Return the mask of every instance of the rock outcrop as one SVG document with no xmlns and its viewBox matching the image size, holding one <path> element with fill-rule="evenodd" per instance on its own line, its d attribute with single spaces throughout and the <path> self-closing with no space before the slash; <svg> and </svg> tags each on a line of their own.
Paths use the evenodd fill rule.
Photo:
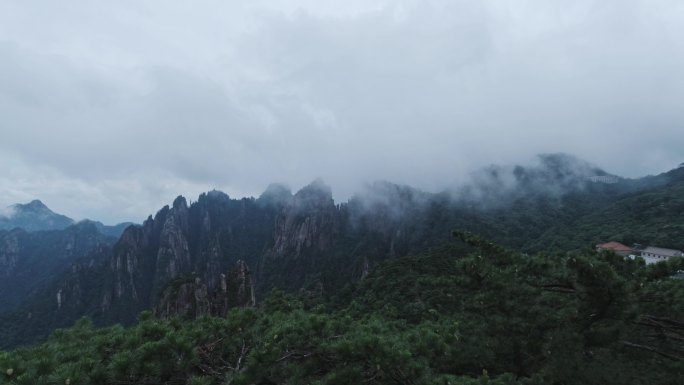
<svg viewBox="0 0 684 385">
<path fill-rule="evenodd" d="M 419 217 L 412 212 L 407 216 L 402 213 L 417 206 L 411 191 L 388 184 L 377 189 L 378 199 L 372 200 L 368 194 L 341 205 L 334 204 L 330 188 L 319 180 L 293 194 L 283 185 L 272 185 L 258 198 L 233 199 L 220 191 L 210 191 L 191 204 L 179 197 L 139 225 L 129 226 L 105 254 L 99 253 L 96 262 L 77 261 L 75 270 L 61 275 L 45 290 L 36 291 L 31 306 L 20 309 L 35 320 L 48 317 L 51 321 L 42 325 L 46 334 L 53 325 L 68 325 L 83 315 L 89 315 L 96 324 L 133 324 L 141 311 L 153 309 L 159 317 L 195 317 L 209 314 L 223 316 L 230 308 L 255 306 L 258 298 L 265 296 L 274 288 L 300 293 L 313 304 L 350 282 L 362 278 L 377 262 L 406 253 L 405 243 L 412 229 L 405 224 Z M 0 268 L 13 269 L 20 267 L 22 247 L 20 230 L 18 247 L 10 234 L 0 232 Z M 85 253 L 81 244 L 88 239 L 95 241 L 83 233 L 62 237 L 60 242 L 66 262 L 74 255 Z M 95 224 L 84 222 L 75 226 L 92 227 L 96 234 Z"/>
<path fill-rule="evenodd" d="M 200 195 L 198 201 L 189 206 L 183 197 L 178 197 L 171 207 L 166 206 L 153 217 L 147 219 L 142 226 L 130 226 L 115 247 L 109 264 L 114 278 L 102 298 L 102 303 L 110 307 L 114 318 L 120 313 L 124 304 L 137 310 L 156 308 L 162 314 L 218 314 L 232 306 L 247 306 L 253 303 L 254 284 L 246 264 L 257 265 L 265 251 L 272 236 L 276 215 L 282 208 L 282 191 L 270 201 L 251 199 L 233 200 L 219 190 Z M 238 283 L 233 294 L 221 292 L 221 287 L 229 285 L 233 276 Z M 169 283 L 174 283 L 174 289 L 169 291 Z M 210 302 L 209 309 L 204 306 L 205 300 Z M 129 321 L 135 315 L 127 314 Z M 221 304 L 221 298 L 225 299 L 226 304 Z"/>
<path fill-rule="evenodd" d="M 163 291 L 160 299 L 154 308 L 154 314 L 161 318 L 179 317 L 185 319 L 189 319 L 207 315 L 224 317 L 230 309 L 236 307 L 243 308 L 255 306 L 254 282 L 245 261 L 238 261 L 234 269 L 225 274 L 220 275 L 220 285 L 211 289 L 198 277 L 193 275 L 171 281 Z"/>
<path fill-rule="evenodd" d="M 208 293 L 207 287 L 198 276 L 184 280 L 172 281 L 163 292 L 158 304 L 154 308 L 154 314 L 158 317 L 165 319 L 175 317 L 186 319 L 191 319 L 206 315 L 213 315 L 211 299 Z"/>
<path fill-rule="evenodd" d="M 319 179 L 296 193 L 293 198 L 276 219 L 274 234 L 274 245 L 271 251 L 272 258 L 298 258 L 302 256 L 324 252 L 330 249 L 335 239 L 338 210 L 333 201 L 331 189 Z"/>
</svg>

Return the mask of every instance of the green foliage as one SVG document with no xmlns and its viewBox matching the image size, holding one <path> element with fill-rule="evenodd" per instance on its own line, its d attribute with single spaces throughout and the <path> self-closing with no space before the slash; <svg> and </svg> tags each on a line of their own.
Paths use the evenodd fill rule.
<svg viewBox="0 0 684 385">
<path fill-rule="evenodd" d="M 193 320 L 158 320 L 148 312 L 140 314 L 137 326 L 96 329 L 88 319 L 81 319 L 72 328 L 56 330 L 45 344 L 0 354 L 0 384 L 170 384 L 462 384 L 519 385 L 564 384 L 678 384 L 684 371 L 681 331 L 684 327 L 684 281 L 669 278 L 684 264 L 681 259 L 651 267 L 610 254 L 528 255 L 512 252 L 473 235 L 459 232 L 454 235 L 476 251 L 465 256 L 447 247 L 423 256 L 401 258 L 378 266 L 356 286 L 327 304 L 308 306 L 305 299 L 274 290 L 260 309 L 233 309 L 225 318 L 205 317 Z"/>
<path fill-rule="evenodd" d="M 625 196 L 603 207 L 599 207 L 567 224 L 555 225 L 542 235 L 537 242 L 532 242 L 529 249 L 542 250 L 562 249 L 566 250 L 579 249 L 599 243 L 609 241 L 617 241 L 630 245 L 635 243 L 680 249 L 684 249 L 684 223 L 681 219 L 684 215 L 684 182 L 678 182 L 661 188 Z"/>
</svg>

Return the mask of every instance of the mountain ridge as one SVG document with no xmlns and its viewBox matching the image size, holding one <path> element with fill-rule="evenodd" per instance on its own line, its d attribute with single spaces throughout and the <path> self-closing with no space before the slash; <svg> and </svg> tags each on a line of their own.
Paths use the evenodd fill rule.
<svg viewBox="0 0 684 385">
<path fill-rule="evenodd" d="M 221 287 L 222 277 L 239 263 L 249 270 L 257 303 L 272 289 L 277 288 L 290 292 L 305 291 L 324 296 L 334 295 L 347 285 L 364 278 L 374 266 L 386 260 L 437 249 L 450 240 L 451 229 L 459 228 L 483 235 L 512 248 L 533 252 L 544 248 L 531 240 L 542 237 L 555 227 L 574 226 L 577 220 L 610 204 L 626 194 L 638 194 L 672 183 L 682 176 L 676 169 L 653 177 L 658 183 L 642 183 L 626 179 L 610 184 L 590 182 L 585 171 L 567 174 L 576 167 L 562 163 L 569 159 L 561 157 L 530 171 L 517 169 L 521 180 L 548 180 L 549 176 L 559 175 L 559 186 L 568 187 L 560 196 L 557 189 L 543 189 L 533 194 L 521 194 L 517 191 L 497 205 L 477 205 L 450 192 L 428 193 L 409 187 L 379 181 L 345 202 L 335 203 L 329 186 L 318 180 L 293 193 L 284 185 L 272 185 L 258 198 L 235 199 L 217 190 L 201 194 L 191 205 L 181 195 L 139 225 L 129 226 L 95 266 L 78 264 L 77 273 L 69 271 L 36 297 L 55 298 L 58 292 L 63 293 L 62 309 L 74 309 L 70 314 L 55 312 L 56 300 L 32 307 L 36 300 L 30 299 L 20 312 L 53 317 L 52 325 L 62 324 L 78 314 L 91 316 L 97 324 L 134 323 L 140 311 L 154 308 L 170 282 L 183 275 L 194 274 L 200 281 L 196 288 L 213 292 Z M 167 297 L 167 303 L 176 303 L 169 308 L 183 308 L 174 297 Z M 589 167 L 590 173 L 597 174 L 601 172 Z M 527 188 L 538 183 L 526 183 Z"/>
<path fill-rule="evenodd" d="M 133 224 L 132 222 L 124 222 L 113 225 L 106 225 L 101 222 L 88 219 L 77 221 L 62 214 L 58 214 L 53 211 L 39 199 L 36 199 L 24 204 L 19 203 L 11 205 L 4 209 L 0 214 L 0 230 L 11 230 L 15 228 L 21 228 L 29 232 L 38 231 L 61 230 L 78 223 L 83 222 L 92 222 L 98 229 L 102 233 L 109 236 L 119 237 L 126 227 Z"/>
</svg>

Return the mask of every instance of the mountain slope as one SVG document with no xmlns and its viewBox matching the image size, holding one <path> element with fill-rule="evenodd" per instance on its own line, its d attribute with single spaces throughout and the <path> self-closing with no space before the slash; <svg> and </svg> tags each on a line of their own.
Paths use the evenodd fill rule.
<svg viewBox="0 0 684 385">
<path fill-rule="evenodd" d="M 39 200 L 34 200 L 26 204 L 17 204 L 7 207 L 4 211 L 0 211 L 0 230 L 11 230 L 16 228 L 20 228 L 28 232 L 54 230 L 61 230 L 76 223 L 74 220 L 64 215 L 55 213 Z M 117 238 L 122 234 L 124 229 L 133 223 L 127 222 L 109 226 L 97 221 L 91 221 L 87 219 L 81 222 L 92 222 L 103 235 Z"/>
<path fill-rule="evenodd" d="M 649 178 L 652 183 L 613 178 L 602 170 L 565 156 L 545 156 L 536 167 L 510 167 L 511 174 L 490 173 L 487 184 L 475 186 L 469 191 L 449 191 L 439 194 L 425 193 L 410 187 L 381 182 L 370 185 L 346 202 L 335 204 L 329 187 L 319 180 L 293 194 L 284 186 L 272 185 L 258 198 L 233 199 L 218 191 L 203 194 L 190 206 L 182 196 L 140 225 L 129 226 L 97 265 L 79 264 L 76 275 L 69 271 L 57 276 L 46 289 L 35 294 L 18 313 L 10 315 L 3 327 L 10 329 L 30 313 L 35 317 L 53 319 L 34 335 L 46 335 L 52 325 L 68 324 L 84 314 L 90 315 L 97 324 L 134 324 L 140 311 L 155 308 L 182 309 L 181 303 L 191 303 L 189 313 L 206 314 L 205 300 L 186 296 L 193 290 L 207 293 L 207 298 L 220 294 L 223 280 L 240 263 L 250 274 L 250 288 L 258 304 L 273 289 L 307 293 L 312 298 L 330 298 L 367 276 L 373 267 L 384 261 L 438 250 L 451 239 L 451 231 L 456 228 L 479 234 L 511 248 L 528 252 L 553 249 L 554 253 L 585 247 L 604 234 L 588 228 L 586 240 L 575 230 L 582 220 L 638 194 L 653 194 L 673 188 L 679 174 L 677 170 Z M 495 201 L 487 199 L 475 200 L 472 190 L 486 188 L 485 197 L 499 196 Z M 55 312 L 59 290 L 70 294 L 62 300 L 65 311 Z M 505 186 L 509 177 L 513 178 L 515 188 L 499 190 L 490 186 Z M 610 183 L 597 182 L 589 178 L 607 176 Z M 181 282 L 182 290 L 168 290 L 174 282 Z M 552 237 L 555 231 L 564 236 Z M 73 289 L 87 287 L 87 291 Z"/>
<path fill-rule="evenodd" d="M 684 177 L 680 180 L 673 178 L 664 186 L 641 192 L 629 194 L 614 201 L 563 226 L 555 226 L 542 236 L 535 247 L 539 249 L 557 249 L 566 250 L 579 249 L 610 240 L 630 245 L 636 243 L 672 248 L 684 249 Z"/>
<path fill-rule="evenodd" d="M 0 380 L 10 383 L 193 384 L 445 384 L 539 385 L 544 384 L 679 384 L 683 366 L 684 347 L 678 334 L 684 312 L 684 281 L 662 278 L 684 266 L 681 258 L 665 267 L 646 266 L 608 254 L 575 255 L 556 258 L 547 255 L 533 256 L 509 252 L 487 241 L 460 232 L 459 236 L 478 252 L 461 254 L 448 247 L 422 256 L 398 258 L 379 265 L 339 303 L 309 304 L 307 297 L 273 293 L 260 309 L 236 309 L 221 317 L 202 317 L 192 320 L 158 320 L 148 312 L 140 315 L 140 323 L 130 328 L 95 329 L 87 320 L 78 321 L 73 328 L 57 332 L 43 345 L 0 354 Z"/>
<path fill-rule="evenodd" d="M 28 231 L 51 230 L 60 230 L 75 223 L 72 219 L 60 214 L 56 214 L 46 206 L 39 200 L 34 200 L 26 204 L 16 204 L 7 208 L 4 213 L 0 215 L 0 229 L 10 230 L 18 227 Z"/>
<path fill-rule="evenodd" d="M 69 268 L 72 264 L 88 255 L 90 251 L 102 245 L 110 245 L 114 243 L 115 239 L 101 234 L 93 224 L 87 223 L 80 223 L 60 230 L 28 232 L 21 229 L 16 229 L 9 231 L 0 230 L 0 313 L 10 311 L 26 300 L 29 295 L 46 286 L 58 275 Z M 93 263 L 98 263 L 102 260 L 94 260 Z"/>
</svg>

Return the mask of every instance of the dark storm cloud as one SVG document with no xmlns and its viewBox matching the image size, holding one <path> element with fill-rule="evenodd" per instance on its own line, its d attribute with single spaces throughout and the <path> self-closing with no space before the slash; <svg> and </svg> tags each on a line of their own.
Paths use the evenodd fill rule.
<svg viewBox="0 0 684 385">
<path fill-rule="evenodd" d="M 379 178 L 435 191 L 458 181 L 471 171 L 486 164 L 527 161 L 536 153 L 567 151 L 616 173 L 632 177 L 661 171 L 679 164 L 684 156 L 684 111 L 680 106 L 684 91 L 684 7 L 679 1 L 440 1 L 322 2 L 293 0 L 264 2 L 201 1 L 191 4 L 164 1 L 103 3 L 84 1 L 3 3 L 0 7 L 0 164 L 0 207 L 39 197 L 56 210 L 78 218 L 88 216 L 109 221 L 129 219 L 139 220 L 180 193 L 193 198 L 200 192 L 217 187 L 235 196 L 258 195 L 270 182 L 283 181 L 296 188 L 320 176 L 330 183 L 337 198 L 346 198 L 362 184 Z"/>
</svg>

